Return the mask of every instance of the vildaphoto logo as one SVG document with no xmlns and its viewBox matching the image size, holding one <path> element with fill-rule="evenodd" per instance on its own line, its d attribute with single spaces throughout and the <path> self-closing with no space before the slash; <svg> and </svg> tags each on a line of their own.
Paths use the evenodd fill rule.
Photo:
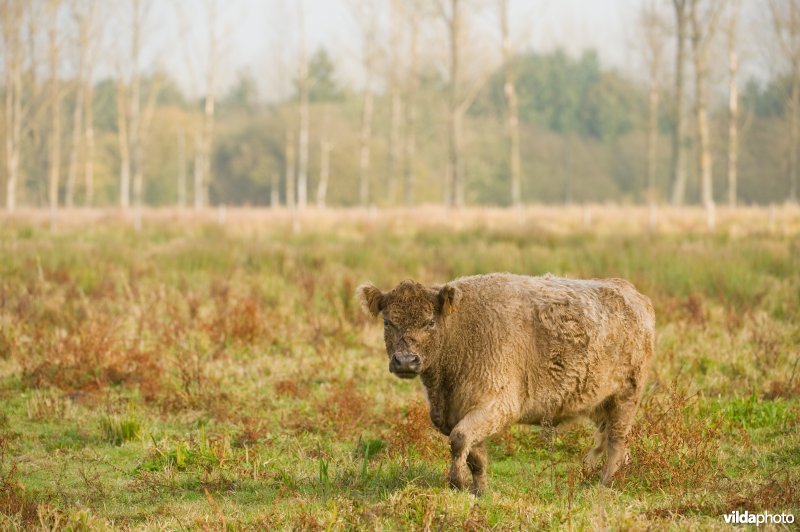
<svg viewBox="0 0 800 532">
<path fill-rule="evenodd" d="M 793 514 L 789 513 L 774 514 L 769 512 L 753 513 L 747 511 L 741 512 L 737 510 L 723 516 L 726 524 L 754 524 L 759 527 L 762 524 L 794 524 L 795 518 Z"/>
</svg>

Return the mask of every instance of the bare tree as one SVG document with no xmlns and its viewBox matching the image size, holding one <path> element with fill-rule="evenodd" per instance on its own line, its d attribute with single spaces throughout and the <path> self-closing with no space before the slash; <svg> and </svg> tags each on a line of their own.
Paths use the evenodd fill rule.
<svg viewBox="0 0 800 532">
<path fill-rule="evenodd" d="M 285 142 L 285 186 L 286 204 L 290 209 L 294 209 L 296 205 L 295 190 L 295 142 L 294 133 L 287 128 Z"/>
<path fill-rule="evenodd" d="M 516 90 L 516 75 L 514 67 L 514 56 L 509 27 L 509 0 L 499 0 L 502 50 L 505 78 L 504 87 L 507 109 L 507 126 L 509 141 L 509 164 L 511 176 L 511 205 L 518 209 L 521 205 L 521 176 L 522 170 L 521 166 L 520 143 L 518 100 Z"/>
<path fill-rule="evenodd" d="M 327 139 L 323 139 L 320 144 L 321 145 L 320 164 L 320 174 L 317 193 L 317 207 L 321 209 L 326 207 L 326 201 L 328 186 L 330 175 L 330 155 L 332 148 L 332 143 Z"/>
<path fill-rule="evenodd" d="M 692 53 L 695 77 L 695 121 L 697 130 L 698 148 L 698 162 L 701 184 L 702 203 L 707 212 L 707 225 L 712 229 L 715 225 L 715 209 L 713 193 L 712 158 L 711 143 L 708 110 L 709 91 L 708 82 L 709 70 L 708 57 L 710 44 L 716 28 L 723 4 L 721 0 L 690 0 L 690 14 Z"/>
<path fill-rule="evenodd" d="M 6 176 L 6 210 L 12 213 L 16 207 L 17 184 L 19 180 L 21 154 L 22 132 L 24 116 L 23 97 L 23 58 L 24 54 L 21 30 L 26 2 L 22 0 L 3 0 L 0 4 L 0 26 L 4 54 L 4 69 L 5 101 L 4 124 Z"/>
<path fill-rule="evenodd" d="M 421 0 L 412 0 L 407 10 L 409 27 L 409 63 L 405 93 L 405 103 L 404 168 L 404 197 L 406 206 L 412 206 L 414 202 L 414 161 L 416 153 L 417 95 L 419 84 L 419 43 Z"/>
<path fill-rule="evenodd" d="M 361 206 L 368 206 L 370 198 L 370 177 L 369 173 L 372 131 L 372 121 L 374 106 L 374 96 L 371 86 L 371 80 L 367 80 L 368 85 L 365 88 L 364 99 L 362 111 L 361 128 L 359 140 L 360 145 L 359 156 L 359 197 Z"/>
<path fill-rule="evenodd" d="M 202 171 L 203 167 L 202 142 L 202 137 L 200 131 L 196 130 L 194 133 L 194 150 L 193 173 L 193 202 L 195 211 L 202 209 L 205 195 L 204 190 L 204 181 Z"/>
<path fill-rule="evenodd" d="M 199 60 L 193 52 L 203 48 L 194 38 L 191 14 L 187 10 L 187 2 L 177 0 L 174 4 L 178 21 L 179 37 L 182 43 L 184 62 L 192 88 L 204 86 L 202 113 L 195 113 L 195 122 L 200 124 L 193 136 L 194 153 L 193 176 L 193 208 L 199 211 L 208 205 L 212 168 L 211 163 L 215 125 L 217 83 L 221 58 L 221 40 L 228 28 L 220 28 L 219 0 L 204 0 L 203 5 L 206 19 L 204 36 L 207 40 L 205 47 L 205 78 L 203 83 L 198 75 L 199 68 L 196 64 Z M 191 8 L 196 7 L 195 3 L 191 3 Z M 198 93 L 192 96 L 200 98 Z"/>
<path fill-rule="evenodd" d="M 216 26 L 217 22 L 217 0 L 207 0 L 207 9 L 209 29 L 207 76 L 206 93 L 204 101 L 204 118 L 202 132 L 202 172 L 203 180 L 202 197 L 203 205 L 208 205 L 208 190 L 211 180 L 211 158 L 215 117 L 216 85 L 218 62 L 218 38 Z"/>
<path fill-rule="evenodd" d="M 208 205 L 208 192 L 211 180 L 211 160 L 215 119 L 216 88 L 219 60 L 218 9 L 218 0 L 206 0 L 205 4 L 207 17 L 208 31 L 208 40 L 206 72 L 206 91 L 204 102 L 202 130 L 199 149 L 200 157 L 199 175 L 195 175 L 196 180 L 200 182 L 199 190 L 200 194 L 195 196 L 195 209 L 201 209 Z"/>
<path fill-rule="evenodd" d="M 649 93 L 648 98 L 647 172 L 646 198 L 649 205 L 653 206 L 656 199 L 656 187 L 659 120 L 659 115 L 662 69 L 668 29 L 667 24 L 655 1 L 651 0 L 642 5 L 639 16 L 642 35 L 643 46 L 642 51 L 648 74 Z"/>
<path fill-rule="evenodd" d="M 728 203 L 730 207 L 735 207 L 737 203 L 738 146 L 739 97 L 738 90 L 738 80 L 739 66 L 737 24 L 741 6 L 740 0 L 730 0 L 730 8 L 727 31 L 729 100 L 728 105 L 728 147 L 727 170 L 728 194 Z"/>
<path fill-rule="evenodd" d="M 277 171 L 273 171 L 271 175 L 270 205 L 271 208 L 278 208 L 280 205 L 279 179 L 279 175 Z"/>
<path fill-rule="evenodd" d="M 373 78 L 375 73 L 376 59 L 377 19 L 375 3 L 364 3 L 356 0 L 352 2 L 354 14 L 361 27 L 362 33 L 362 62 L 365 76 L 363 101 L 359 142 L 359 202 L 362 207 L 368 206 L 370 201 L 370 163 L 374 106 Z"/>
<path fill-rule="evenodd" d="M 447 25 L 449 38 L 450 52 L 450 82 L 448 127 L 449 153 L 449 162 L 446 174 L 444 206 L 461 206 L 463 196 L 463 169 L 461 155 L 462 149 L 462 116 L 459 112 L 460 52 L 460 43 L 462 27 L 462 9 L 461 0 L 450 0 L 450 11 L 448 16 L 447 10 L 440 1 L 440 12 Z"/>
<path fill-rule="evenodd" d="M 88 79 L 85 85 L 85 115 L 84 119 L 85 123 L 85 149 L 84 172 L 84 181 L 85 191 L 84 204 L 88 207 L 92 206 L 94 202 L 94 159 L 95 147 L 94 124 L 94 84 L 92 80 L 92 67 L 87 73 Z"/>
<path fill-rule="evenodd" d="M 406 206 L 410 208 L 414 203 L 414 167 L 417 145 L 417 93 L 419 89 L 419 48 L 421 0 L 412 0 L 405 4 L 404 14 L 407 19 L 409 36 L 408 41 L 408 70 L 404 89 L 405 95 L 405 127 L 403 143 L 403 196 Z"/>
<path fill-rule="evenodd" d="M 85 125 L 84 136 L 85 152 L 84 159 L 84 173 L 85 189 L 84 204 L 92 207 L 94 200 L 94 151 L 95 147 L 94 124 L 94 83 L 93 78 L 95 62 L 97 58 L 98 27 L 96 17 L 96 0 L 88 0 L 88 6 L 87 22 L 88 30 L 86 36 L 86 70 L 83 88 L 85 107 L 84 121 Z"/>
<path fill-rule="evenodd" d="M 462 153 L 463 149 L 463 118 L 492 72 L 487 68 L 477 81 L 466 92 L 461 88 L 462 82 L 461 62 L 462 44 L 464 32 L 464 0 L 437 0 L 436 7 L 440 17 L 446 25 L 450 51 L 449 72 L 448 125 L 449 159 L 444 190 L 444 205 L 449 206 L 462 207 L 464 203 L 464 169 Z"/>
<path fill-rule="evenodd" d="M 186 67 L 191 89 L 191 98 L 195 100 L 198 96 L 196 92 L 199 85 L 196 62 L 197 58 L 192 52 L 199 48 L 198 44 L 193 41 L 191 33 L 191 21 L 183 3 L 177 0 L 173 5 L 175 7 L 184 65 Z M 193 126 L 192 142 L 193 146 L 192 185 L 193 206 L 195 210 L 202 208 L 204 199 L 203 184 L 202 138 L 196 126 Z M 197 119 L 192 121 L 202 123 L 202 119 Z M 180 184 L 179 186 L 179 205 L 180 203 Z M 185 202 L 188 206 L 188 195 Z"/>
<path fill-rule="evenodd" d="M 129 111 L 127 90 L 125 82 L 120 75 L 117 81 L 116 100 L 118 141 L 120 160 L 120 184 L 119 188 L 120 196 L 120 206 L 123 210 L 127 210 L 130 205 L 130 174 L 131 170 L 130 151 L 130 147 L 128 139 L 128 119 Z"/>
<path fill-rule="evenodd" d="M 789 165 L 787 177 L 788 185 L 788 201 L 792 203 L 798 202 L 798 158 L 800 135 L 800 0 L 769 0 L 769 8 L 779 48 L 790 68 L 791 87 L 788 101 L 789 117 Z"/>
<path fill-rule="evenodd" d="M 298 79 L 299 99 L 299 127 L 298 150 L 297 203 L 298 209 L 305 209 L 307 205 L 308 191 L 308 174 L 310 114 L 309 103 L 309 92 L 310 86 L 308 56 L 307 49 L 305 25 L 304 1 L 300 0 L 298 5 L 299 40 L 299 75 Z"/>
<path fill-rule="evenodd" d="M 391 0 L 391 26 L 389 48 L 390 59 L 387 63 L 390 101 L 390 113 L 388 161 L 386 179 L 386 187 L 389 203 L 394 204 L 397 199 L 397 177 L 402 148 L 401 139 L 402 135 L 403 107 L 402 91 L 399 78 L 401 74 L 400 61 L 402 42 L 402 0 Z"/>
<path fill-rule="evenodd" d="M 672 142 L 672 205 L 682 205 L 685 200 L 685 195 L 687 175 L 686 170 L 686 151 L 684 106 L 685 96 L 684 78 L 688 16 L 688 0 L 673 0 L 676 30 L 676 58 L 675 63 L 674 108 Z"/>
<path fill-rule="evenodd" d="M 51 116 L 48 163 L 49 171 L 49 198 L 50 220 L 51 229 L 55 228 L 59 197 L 59 187 L 61 163 L 61 104 L 62 94 L 59 77 L 60 47 L 58 25 L 60 5 L 60 0 L 49 0 L 48 7 L 48 16 L 50 23 L 48 30 L 48 53 L 50 73 L 49 102 L 49 109 Z"/>
<path fill-rule="evenodd" d="M 185 132 L 184 128 L 180 128 L 177 139 L 177 152 L 178 162 L 177 191 L 178 207 L 182 209 L 186 207 L 187 196 L 186 192 L 187 178 L 186 149 Z"/>
<path fill-rule="evenodd" d="M 40 25 L 45 25 L 47 21 L 46 11 L 48 7 L 47 2 L 43 0 L 23 2 L 24 6 L 23 15 L 27 16 L 26 54 L 27 64 L 22 82 L 28 97 L 23 97 L 20 101 L 20 115 L 22 127 L 22 139 L 29 147 L 33 160 L 29 160 L 27 168 L 32 175 L 46 175 L 49 150 L 48 144 L 49 140 L 47 132 L 49 128 L 47 117 L 48 105 L 45 84 L 40 83 L 39 71 L 42 60 L 39 53 L 39 46 L 44 43 L 40 30 Z M 11 0 L 12 4 L 22 0 Z"/>
<path fill-rule="evenodd" d="M 70 7 L 75 24 L 76 35 L 75 46 L 77 61 L 77 68 L 75 82 L 75 101 L 73 109 L 72 128 L 72 134 L 69 157 L 65 199 L 65 206 L 70 207 L 74 206 L 75 191 L 80 161 L 80 152 L 85 140 L 83 121 L 86 113 L 86 95 L 87 74 L 89 59 L 89 51 L 93 2 L 88 2 L 81 0 L 72 0 Z"/>
<path fill-rule="evenodd" d="M 134 224 L 137 231 L 141 226 L 141 211 L 143 199 L 144 178 L 143 173 L 143 153 L 141 139 L 141 84 L 140 63 L 142 21 L 143 17 L 141 0 L 132 0 L 132 12 L 131 69 L 130 110 L 130 130 L 129 137 L 131 157 L 131 171 L 133 180 Z"/>
</svg>

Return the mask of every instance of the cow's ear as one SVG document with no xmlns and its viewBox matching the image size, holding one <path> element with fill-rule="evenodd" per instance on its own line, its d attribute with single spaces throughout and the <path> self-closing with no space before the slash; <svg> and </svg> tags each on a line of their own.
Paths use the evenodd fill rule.
<svg viewBox="0 0 800 532">
<path fill-rule="evenodd" d="M 461 290 L 451 285 L 444 285 L 439 291 L 437 298 L 438 305 L 440 313 L 445 316 L 449 315 L 456 311 L 461 297 Z"/>
<path fill-rule="evenodd" d="M 370 313 L 373 317 L 377 317 L 378 313 L 382 311 L 385 306 L 385 295 L 377 288 L 371 284 L 362 284 L 356 290 L 356 294 L 364 311 Z"/>
</svg>

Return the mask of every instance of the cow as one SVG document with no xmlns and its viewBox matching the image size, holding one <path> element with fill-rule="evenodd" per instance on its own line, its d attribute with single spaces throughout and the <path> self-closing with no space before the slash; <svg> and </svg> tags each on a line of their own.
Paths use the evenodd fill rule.
<svg viewBox="0 0 800 532">
<path fill-rule="evenodd" d="M 651 301 L 624 279 L 575 280 L 548 275 L 534 276 L 497 273 L 458 278 L 443 285 L 426 286 L 408 279 L 385 293 L 370 283 L 359 286 L 356 293 L 364 309 L 374 317 L 383 316 L 385 345 L 391 374 L 403 379 L 420 377 L 429 403 L 431 420 L 436 429 L 449 438 L 452 458 L 448 476 L 450 486 L 480 495 L 486 489 L 487 454 L 485 440 L 514 423 L 550 426 L 586 416 L 597 426 L 596 445 L 583 457 L 586 468 L 595 468 L 605 456 L 600 481 L 608 486 L 617 470 L 628 460 L 627 439 L 643 390 L 649 361 L 653 354 L 655 317 Z"/>
</svg>

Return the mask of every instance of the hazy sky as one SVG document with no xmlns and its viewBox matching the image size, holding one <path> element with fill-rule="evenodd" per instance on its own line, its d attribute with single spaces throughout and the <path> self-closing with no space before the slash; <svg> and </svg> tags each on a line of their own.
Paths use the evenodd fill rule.
<svg viewBox="0 0 800 532">
<path fill-rule="evenodd" d="M 641 0 L 511 0 L 512 31 L 523 48 L 550 49 L 560 45 L 575 54 L 589 47 L 596 47 L 606 64 L 624 68 L 630 61 L 624 15 Z M 275 78 L 280 76 L 276 56 L 284 54 L 288 62 L 297 51 L 298 33 L 297 0 L 222 0 L 217 22 L 223 33 L 223 68 L 220 74 L 220 86 L 224 91 L 242 69 L 248 69 L 258 80 L 263 92 L 271 92 L 280 84 Z M 202 79 L 205 61 L 207 18 L 204 0 L 180 0 L 176 3 L 156 0 L 147 15 L 143 64 L 168 68 L 188 87 L 192 77 Z M 364 0 L 304 0 L 308 43 L 311 51 L 323 46 L 330 51 L 336 61 L 340 76 L 357 84 L 361 80 L 359 27 L 353 15 L 352 3 Z M 486 6 L 471 31 L 481 39 L 481 44 L 494 53 L 498 48 L 494 0 L 476 0 Z M 123 54 L 128 42 L 124 19 L 116 25 L 110 25 L 106 30 L 108 55 Z M 442 24 L 431 23 L 428 27 L 429 38 L 446 35 Z M 125 1 L 110 9 L 123 9 L 118 15 L 125 18 Z M 189 20 L 182 34 L 180 19 Z"/>
<path fill-rule="evenodd" d="M 641 71 L 641 57 L 637 48 L 635 24 L 637 10 L 644 0 L 511 0 L 512 30 L 520 47 L 546 51 L 561 46 L 575 55 L 588 48 L 597 48 L 603 64 L 623 70 L 633 76 Z M 219 75 L 219 87 L 223 92 L 235 80 L 238 72 L 246 69 L 258 80 L 261 94 L 267 98 L 286 88 L 295 71 L 298 37 L 298 0 L 219 0 L 220 10 L 216 20 L 223 35 L 223 66 Z M 187 88 L 193 84 L 203 91 L 208 21 L 205 0 L 155 0 L 148 15 L 143 63 L 169 69 Z M 363 80 L 360 58 L 361 33 L 353 13 L 353 5 L 367 0 L 304 0 L 308 45 L 311 52 L 324 45 L 336 62 L 338 76 L 356 86 Z M 483 5 L 482 16 L 473 20 L 471 45 L 485 48 L 488 57 L 499 55 L 495 0 L 473 0 L 474 4 Z M 423 53 L 447 54 L 445 41 L 431 48 L 430 41 L 447 36 L 443 24 L 431 22 L 427 27 L 429 49 L 423 49 Z M 107 30 L 110 49 L 126 47 L 124 18 L 116 28 Z M 127 2 L 115 3 L 116 9 L 124 8 Z M 669 3 L 665 0 L 666 15 L 670 16 Z M 389 0 L 369 0 L 387 4 Z M 384 20 L 384 32 L 389 30 Z"/>
</svg>

